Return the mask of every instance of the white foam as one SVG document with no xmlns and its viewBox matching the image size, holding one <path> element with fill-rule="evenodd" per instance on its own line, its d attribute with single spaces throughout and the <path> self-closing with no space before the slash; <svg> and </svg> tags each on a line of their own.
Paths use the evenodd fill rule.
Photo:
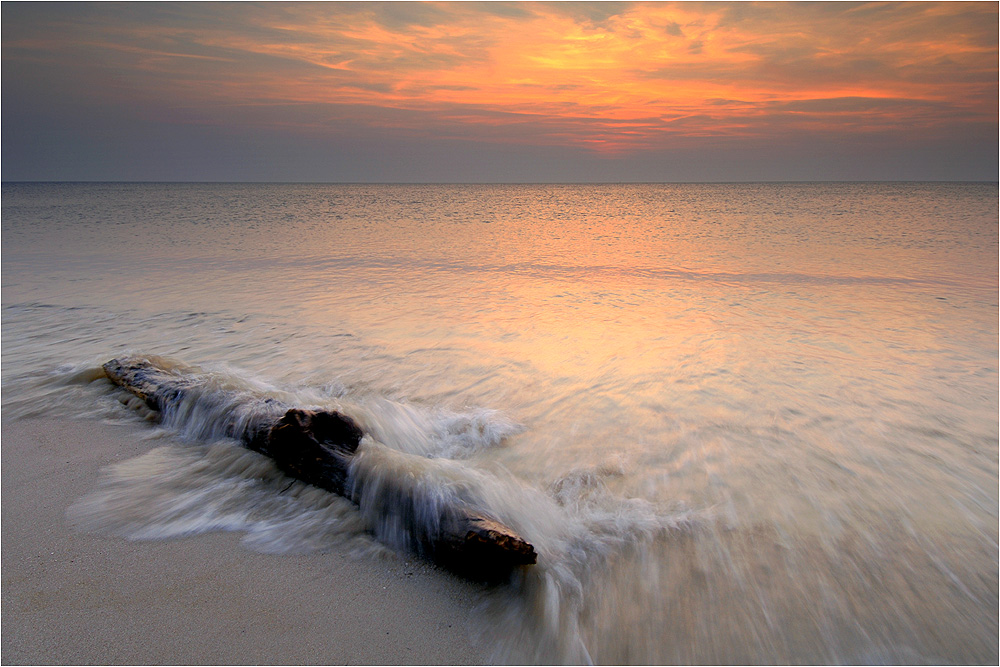
<svg viewBox="0 0 1000 667">
<path fill-rule="evenodd" d="M 349 542 L 372 549 L 371 541 L 365 535 L 359 516 L 349 501 L 285 476 L 267 458 L 226 441 L 206 446 L 185 446 L 169 445 L 156 448 L 144 455 L 105 469 L 95 490 L 70 507 L 68 517 L 72 524 L 83 530 L 110 533 L 137 540 L 164 539 L 215 531 L 245 532 L 244 543 L 253 549 L 266 552 L 299 553 L 322 551 Z"/>
</svg>

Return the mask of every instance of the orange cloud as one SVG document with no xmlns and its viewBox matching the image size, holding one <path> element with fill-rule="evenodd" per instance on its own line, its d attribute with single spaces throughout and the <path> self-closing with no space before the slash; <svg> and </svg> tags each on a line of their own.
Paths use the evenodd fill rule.
<svg viewBox="0 0 1000 667">
<path fill-rule="evenodd" d="M 78 57 L 114 72 L 121 94 L 147 96 L 165 108 L 195 108 L 208 119 L 231 120 L 238 107 L 272 108 L 273 113 L 252 115 L 258 123 L 297 123 L 312 130 L 334 132 L 346 124 L 460 136 L 471 127 L 488 139 L 495 128 L 498 140 L 585 146 L 597 151 L 617 153 L 660 147 L 679 137 L 767 136 L 776 132 L 872 132 L 901 127 L 928 131 L 948 123 L 997 123 L 997 7 L 995 3 L 755 4 L 631 3 L 513 3 L 278 3 L 267 5 L 171 5 L 152 20 L 136 5 L 127 16 L 96 17 L 80 26 L 63 26 L 49 43 L 48 57 Z M 5 57 L 44 57 L 37 40 L 4 38 Z"/>
</svg>

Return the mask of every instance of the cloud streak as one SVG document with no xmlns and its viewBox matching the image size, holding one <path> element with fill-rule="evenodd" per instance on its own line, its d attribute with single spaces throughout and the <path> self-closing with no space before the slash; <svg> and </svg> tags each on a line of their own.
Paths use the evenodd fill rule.
<svg viewBox="0 0 1000 667">
<path fill-rule="evenodd" d="M 680 140 L 710 137 L 784 141 L 791 136 L 840 133 L 858 136 L 901 128 L 926 134 L 997 125 L 997 7 L 995 3 L 451 3 L 98 4 L 60 7 L 10 4 L 3 5 L 5 86 L 13 79 L 22 91 L 33 90 L 24 73 L 43 74 L 36 87 L 57 85 L 60 77 L 76 77 L 104 102 L 162 122 L 295 128 L 315 136 L 362 132 L 569 147 L 611 157 L 668 149 Z"/>
</svg>

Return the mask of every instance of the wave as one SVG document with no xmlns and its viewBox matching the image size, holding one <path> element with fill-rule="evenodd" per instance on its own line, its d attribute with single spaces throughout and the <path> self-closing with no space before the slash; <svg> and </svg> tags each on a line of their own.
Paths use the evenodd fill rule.
<svg viewBox="0 0 1000 667">
<path fill-rule="evenodd" d="M 161 424 L 188 441 L 208 441 L 225 437 L 243 440 L 255 423 L 279 418 L 290 406 L 306 409 L 336 411 L 348 414 L 364 431 L 381 444 L 404 453 L 436 458 L 464 458 L 478 451 L 501 446 L 510 437 L 523 431 L 523 427 L 498 410 L 479 408 L 458 411 L 403 402 L 367 393 L 352 395 L 342 389 L 279 385 L 224 365 L 201 368 L 175 359 L 152 355 L 133 355 L 139 359 L 143 359 L 189 383 L 183 397 L 165 409 L 161 417 Z"/>
<path fill-rule="evenodd" d="M 67 516 L 79 529 L 116 534 L 131 539 L 164 539 L 220 530 L 242 532 L 245 547 L 268 553 L 313 553 L 346 549 L 360 556 L 392 557 L 393 552 L 421 549 L 451 507 L 471 507 L 511 527 L 536 547 L 539 564 L 514 573 L 508 586 L 486 592 L 480 607 L 484 628 L 505 628 L 488 639 L 502 651 L 495 658 L 514 656 L 531 661 L 590 662 L 587 634 L 582 628 L 594 577 L 625 553 L 643 548 L 673 532 L 688 532 L 711 515 L 680 506 L 664 508 L 646 500 L 622 495 L 615 482 L 634 474 L 630 461 L 615 455 L 598 464 L 573 467 L 548 480 L 519 478 L 488 455 L 497 448 L 518 446 L 510 440 L 525 429 L 499 410 L 476 407 L 461 411 L 395 401 L 383 396 L 331 395 L 319 387 L 286 387 L 225 367 L 205 368 L 160 356 L 155 363 L 180 377 L 198 380 L 177 407 L 160 415 L 156 448 L 142 456 L 105 469 L 94 491 L 72 505 Z M 350 463 L 346 499 L 285 476 L 268 458 L 238 446 L 234 439 L 262 412 L 277 416 L 291 403 L 305 408 L 337 410 L 354 417 L 366 433 Z M 104 386 L 116 399 L 118 412 L 145 418 L 146 414 L 121 407 L 142 407 L 124 392 Z M 75 381 L 97 386 L 93 369 L 74 369 Z"/>
<path fill-rule="evenodd" d="M 245 533 L 241 542 L 253 550 L 268 553 L 313 553 L 348 544 L 351 550 L 367 553 L 378 552 L 381 548 L 366 535 L 362 521 L 351 502 L 282 475 L 269 459 L 225 441 L 199 447 L 169 445 L 158 447 L 141 456 L 105 469 L 95 489 L 72 505 L 67 514 L 71 524 L 81 530 L 114 534 L 130 539 L 142 540 L 174 538 L 222 530 Z"/>
<path fill-rule="evenodd" d="M 407 273 L 426 277 L 438 274 L 453 275 L 457 273 L 496 275 L 501 278 L 508 276 L 527 276 L 562 282 L 567 281 L 638 280 L 712 282 L 728 284 L 759 284 L 849 286 L 853 285 L 931 287 L 982 289 L 997 289 L 997 279 L 992 276 L 963 275 L 952 273 L 937 275 L 926 266 L 927 272 L 920 275 L 854 274 L 843 274 L 819 272 L 773 271 L 739 272 L 673 267 L 613 264 L 599 265 L 564 264 L 540 261 L 493 264 L 486 262 L 471 264 L 459 261 L 420 261 L 412 258 L 406 260 Z M 375 275 L 380 271 L 395 272 L 402 268 L 399 261 L 374 258 L 317 258 L 310 260 L 297 257 L 288 259 L 289 265 L 300 270 L 305 266 L 315 273 L 362 269 Z M 270 260 L 266 268 L 274 268 L 274 262 Z"/>
</svg>

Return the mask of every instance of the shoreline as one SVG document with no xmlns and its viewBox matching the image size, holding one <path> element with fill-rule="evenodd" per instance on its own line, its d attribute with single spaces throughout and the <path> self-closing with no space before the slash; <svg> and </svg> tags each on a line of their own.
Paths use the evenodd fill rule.
<svg viewBox="0 0 1000 667">
<path fill-rule="evenodd" d="M 413 557 L 385 560 L 357 558 L 346 550 L 306 555 L 274 555 L 254 552 L 238 544 L 242 534 L 218 532 L 170 540 L 130 541 L 119 537 L 78 532 L 67 524 L 66 509 L 95 486 L 102 467 L 143 454 L 157 445 L 142 439 L 143 426 L 62 419 L 28 419 L 2 421 L 2 535 L 3 663 L 16 664 L 482 664 L 485 648 L 473 645 L 470 618 L 480 592 L 476 587 Z"/>
</svg>

